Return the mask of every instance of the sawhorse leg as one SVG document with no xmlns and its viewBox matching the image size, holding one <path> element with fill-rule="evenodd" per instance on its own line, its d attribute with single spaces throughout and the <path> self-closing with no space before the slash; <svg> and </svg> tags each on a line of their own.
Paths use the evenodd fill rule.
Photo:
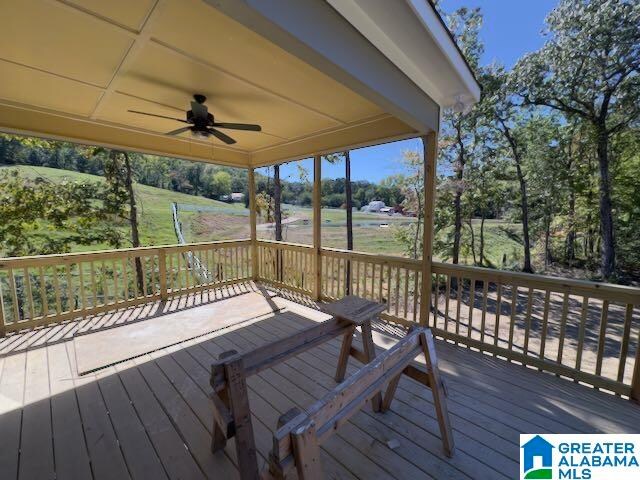
<svg viewBox="0 0 640 480">
<path fill-rule="evenodd" d="M 259 480 L 260 476 L 258 468 L 257 455 L 251 417 L 246 380 L 242 357 L 224 364 L 225 380 L 226 386 L 220 393 L 220 399 L 229 409 L 233 422 L 233 432 L 224 432 L 218 421 L 214 421 L 214 433 L 212 443 L 212 451 L 217 451 L 224 447 L 230 433 L 235 437 L 237 461 L 241 480 Z M 225 352 L 219 358 L 222 359 L 233 355 L 237 352 Z"/>
<path fill-rule="evenodd" d="M 453 454 L 455 446 L 448 412 L 444 382 L 440 375 L 433 336 L 430 330 L 420 335 L 420 341 L 425 357 L 429 382 L 432 393 L 445 454 L 450 458 Z"/>
</svg>

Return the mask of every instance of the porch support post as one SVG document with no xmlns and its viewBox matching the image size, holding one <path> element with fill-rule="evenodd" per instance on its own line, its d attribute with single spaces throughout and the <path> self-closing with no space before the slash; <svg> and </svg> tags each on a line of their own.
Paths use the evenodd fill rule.
<svg viewBox="0 0 640 480">
<path fill-rule="evenodd" d="M 316 301 L 320 300 L 321 294 L 321 281 L 322 277 L 321 266 L 321 182 L 321 155 L 314 155 L 313 200 L 313 236 L 314 258 L 314 272 L 315 274 L 313 292 L 313 297 Z"/>
<path fill-rule="evenodd" d="M 422 280 L 420 316 L 420 325 L 424 326 L 428 326 L 428 322 L 431 302 L 432 280 L 432 259 L 433 237 L 435 186 L 435 178 L 437 155 L 437 132 L 432 132 L 421 137 L 423 145 L 424 167 L 424 196 L 423 237 Z"/>
<path fill-rule="evenodd" d="M 256 215 L 256 200 L 255 179 L 254 170 L 251 166 L 248 170 L 248 184 L 250 219 L 251 258 L 252 272 L 252 278 L 255 282 L 258 278 L 258 261 L 256 223 L 257 222 Z"/>
</svg>

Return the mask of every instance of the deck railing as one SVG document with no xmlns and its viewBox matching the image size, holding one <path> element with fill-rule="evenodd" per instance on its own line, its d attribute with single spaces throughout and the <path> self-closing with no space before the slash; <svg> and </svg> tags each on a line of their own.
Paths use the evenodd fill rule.
<svg viewBox="0 0 640 480">
<path fill-rule="evenodd" d="M 250 240 L 240 240 L 168 246 L 135 248 L 83 253 L 7 258 L 0 258 L 0 333 L 35 327 L 125 307 L 133 306 L 177 295 L 251 279 Z"/>
<path fill-rule="evenodd" d="M 383 319 L 407 326 L 420 322 L 422 277 L 422 261 L 328 248 L 320 249 L 320 289 L 315 288 L 316 262 L 314 247 L 284 242 L 239 240 L 229 241 L 72 254 L 0 259 L 0 328 L 2 333 L 53 323 L 233 283 L 254 279 L 304 295 L 319 291 L 321 299 L 332 301 L 349 293 L 386 303 Z M 459 344 L 640 400 L 640 289 L 628 287 L 434 262 L 432 270 L 432 285 L 428 321 L 437 336 Z"/>
<path fill-rule="evenodd" d="M 585 281 L 556 278 L 434 262 L 432 273 L 432 287 L 428 323 L 437 336 L 453 342 L 636 399 L 640 399 L 640 289 Z M 419 322 L 421 302 L 422 261 L 337 249 L 321 248 L 321 298 L 327 300 L 337 299 L 349 293 L 385 303 L 388 307 L 382 317 L 386 320 L 408 326 Z M 259 245 L 260 279 L 297 292 L 310 293 L 313 289 L 313 248 L 309 246 L 261 241 Z"/>
</svg>

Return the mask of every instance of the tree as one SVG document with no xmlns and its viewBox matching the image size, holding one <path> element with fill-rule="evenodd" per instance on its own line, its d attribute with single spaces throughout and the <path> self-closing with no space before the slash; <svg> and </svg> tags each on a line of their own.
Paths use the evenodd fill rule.
<svg viewBox="0 0 640 480">
<path fill-rule="evenodd" d="M 596 143 L 599 168 L 599 204 L 602 258 L 601 271 L 604 278 L 612 278 L 616 268 L 616 250 L 611 191 L 610 141 L 612 137 L 626 128 L 640 115 L 640 77 L 640 3 L 632 0 L 562 0 L 546 19 L 550 39 L 539 51 L 525 56 L 516 65 L 512 85 L 525 104 L 538 105 L 563 112 L 570 117 L 579 117 L 590 125 Z"/>
<path fill-rule="evenodd" d="M 15 172 L 0 173 L 0 247 L 6 255 L 13 256 L 58 253 L 68 252 L 72 245 L 89 245 L 106 242 L 117 248 L 120 246 L 121 240 L 117 227 L 105 221 L 115 213 L 109 199 L 109 193 L 103 184 L 84 182 L 64 182 L 55 184 L 40 176 L 32 181 Z M 57 235 L 52 235 L 51 231 L 56 231 Z"/>
<path fill-rule="evenodd" d="M 454 264 L 459 263 L 462 234 L 462 197 L 465 189 L 464 176 L 466 164 L 473 160 L 474 151 L 481 142 L 481 130 L 478 124 L 482 110 L 480 105 L 476 105 L 467 112 L 457 108 L 446 110 L 443 114 L 442 129 L 440 139 L 440 161 L 445 163 L 454 172 L 449 181 L 453 185 L 454 195 L 453 199 L 454 217 L 452 251 L 451 259 Z M 449 27 L 471 66 L 477 70 L 483 47 L 479 39 L 479 32 L 482 22 L 482 16 L 479 9 L 460 8 L 451 14 L 448 18 Z"/>
<path fill-rule="evenodd" d="M 215 171 L 211 177 L 207 191 L 208 196 L 218 199 L 226 195 L 230 195 L 232 192 L 232 180 L 231 176 L 228 172 L 223 170 L 218 170 L 220 171 Z"/>
<path fill-rule="evenodd" d="M 117 212 L 128 221 L 130 228 L 130 237 L 132 247 L 136 248 L 141 246 L 139 232 L 137 203 L 133 186 L 134 182 L 133 173 L 133 169 L 131 163 L 130 154 L 124 151 L 110 150 L 108 156 L 109 160 L 105 165 L 105 175 L 110 193 L 109 197 L 113 210 Z M 135 264 L 137 285 L 140 293 L 144 294 L 144 282 L 143 277 L 144 273 L 140 257 L 135 257 L 134 264 Z M 95 153 L 100 153 L 104 149 L 98 148 Z M 128 213 L 125 206 L 128 205 Z"/>
<path fill-rule="evenodd" d="M 523 167 L 523 161 L 525 153 L 525 147 L 522 132 L 527 119 L 513 101 L 513 97 L 507 86 L 509 77 L 501 66 L 491 66 L 486 72 L 483 79 L 485 88 L 484 97 L 484 106 L 488 118 L 505 143 L 516 168 L 516 176 L 519 184 L 521 217 L 522 223 L 524 259 L 522 271 L 533 273 L 531 258 L 531 245 L 529 221 L 529 202 L 527 188 L 527 182 Z"/>
</svg>

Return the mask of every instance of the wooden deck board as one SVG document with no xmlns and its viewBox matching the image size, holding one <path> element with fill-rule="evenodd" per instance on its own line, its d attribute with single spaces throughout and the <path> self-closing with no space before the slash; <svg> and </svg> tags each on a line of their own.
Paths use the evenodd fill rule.
<svg viewBox="0 0 640 480">
<path fill-rule="evenodd" d="M 288 310 L 269 317 L 246 322 L 124 362 L 90 375 L 78 376 L 70 325 L 49 332 L 35 331 L 10 339 L 16 351 L 0 358 L 0 470 L 6 478 L 95 478 L 118 478 L 225 479 L 238 477 L 234 441 L 230 441 L 224 451 L 212 455 L 210 446 L 213 417 L 209 397 L 210 364 L 227 349 L 246 350 L 287 335 L 327 318 L 324 314 L 278 297 L 272 301 Z M 322 465 L 327 478 L 431 479 L 514 478 L 518 469 L 518 433 L 549 432 L 579 432 L 583 433 L 640 432 L 640 409 L 624 400 L 575 383 L 444 342 L 436 342 L 440 365 L 449 389 L 449 407 L 457 450 L 451 460 L 443 454 L 431 392 L 413 381 L 402 378 L 390 410 L 384 414 L 373 413 L 368 404 L 322 446 Z M 248 385 L 259 465 L 264 467 L 278 417 L 293 406 L 306 407 L 335 386 L 334 376 L 340 345 L 336 339 L 290 359 L 249 379 Z M 88 319 L 86 326 L 131 324 L 132 313 L 123 312 L 115 318 Z M 395 340 L 387 328 L 374 334 L 378 348 L 388 348 Z M 360 364 L 351 358 L 346 373 L 353 374 Z M 391 450 L 386 442 L 397 439 L 399 446 Z M 27 352 L 15 346 L 29 345 Z M 188 302 L 176 299 L 179 306 Z"/>
</svg>

